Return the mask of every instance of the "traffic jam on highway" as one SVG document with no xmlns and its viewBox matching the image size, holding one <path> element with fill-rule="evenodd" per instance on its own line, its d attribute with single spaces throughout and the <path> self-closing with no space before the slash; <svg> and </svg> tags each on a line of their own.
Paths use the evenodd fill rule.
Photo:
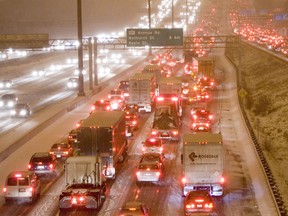
<svg viewBox="0 0 288 216">
<path fill-rule="evenodd" d="M 16 200 L 35 202 L 40 198 L 41 179 L 45 178 L 54 179 L 59 175 L 59 170 L 64 168 L 65 187 L 59 195 L 59 212 L 81 207 L 85 209 L 100 210 L 109 194 L 109 189 L 117 177 L 117 165 L 127 159 L 131 145 L 130 140 L 141 127 L 140 122 L 146 115 L 153 114 L 153 123 L 147 137 L 142 142 L 142 154 L 135 170 L 136 183 L 140 188 L 148 183 L 159 184 L 165 176 L 165 155 L 169 152 L 164 148 L 169 143 L 180 143 L 182 118 L 183 112 L 189 109 L 190 123 L 190 133 L 183 134 L 183 150 L 181 158 L 183 173 L 182 184 L 182 194 L 185 198 L 183 206 L 186 215 L 199 212 L 210 213 L 215 212 L 214 197 L 221 197 L 223 193 L 223 150 L 221 133 L 212 133 L 213 115 L 208 108 L 212 100 L 212 92 L 216 88 L 213 76 L 214 72 L 214 59 L 206 57 L 193 57 L 189 56 L 183 61 L 174 58 L 171 49 L 157 55 L 141 71 L 136 73 L 129 78 L 119 82 L 118 87 L 111 89 L 108 96 L 95 101 L 87 118 L 79 120 L 78 124 L 69 133 L 65 142 L 54 143 L 49 152 L 37 152 L 33 154 L 27 166 L 27 170 L 11 172 L 7 177 L 3 190 L 6 203 L 10 203 Z M 149 206 L 139 202 L 128 202 L 122 209 L 120 215 L 133 215 L 140 211 L 139 215 L 149 215 Z M 180 77 L 178 71 L 184 72 Z"/>
</svg>

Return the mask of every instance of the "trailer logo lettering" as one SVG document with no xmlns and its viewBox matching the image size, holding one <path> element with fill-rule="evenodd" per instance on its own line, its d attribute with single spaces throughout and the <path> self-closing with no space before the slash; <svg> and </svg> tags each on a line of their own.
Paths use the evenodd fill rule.
<svg viewBox="0 0 288 216">
<path fill-rule="evenodd" d="M 191 152 L 193 153 L 189 154 L 189 157 L 192 162 L 196 161 L 194 160 L 198 158 L 199 159 L 216 159 L 218 158 L 218 154 L 198 154 L 198 156 L 195 152 Z"/>
</svg>

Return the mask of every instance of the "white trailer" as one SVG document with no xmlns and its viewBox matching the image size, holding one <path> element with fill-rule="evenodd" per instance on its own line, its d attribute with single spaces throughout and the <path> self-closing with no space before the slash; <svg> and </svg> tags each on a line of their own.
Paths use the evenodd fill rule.
<svg viewBox="0 0 288 216">
<path fill-rule="evenodd" d="M 152 112 L 152 107 L 155 101 L 155 97 L 156 79 L 154 74 L 150 73 L 137 73 L 129 79 L 129 93 L 128 104 L 131 105 L 137 105 L 138 107 L 138 111 L 141 112 Z"/>
<path fill-rule="evenodd" d="M 188 134 L 184 134 L 183 139 L 183 153 L 182 157 L 183 167 L 183 172 L 184 176 L 182 180 L 183 186 L 183 195 L 185 196 L 189 191 L 204 190 L 208 190 L 212 196 L 223 196 L 223 186 L 224 180 L 223 176 L 224 162 L 224 154 L 223 149 L 222 138 L 221 134 L 217 134 L 208 132 L 197 132 L 199 133 Z"/>
</svg>

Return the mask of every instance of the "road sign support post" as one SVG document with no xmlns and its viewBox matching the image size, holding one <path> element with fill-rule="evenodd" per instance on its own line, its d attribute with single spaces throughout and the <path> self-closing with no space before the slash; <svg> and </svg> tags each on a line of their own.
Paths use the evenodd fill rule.
<svg viewBox="0 0 288 216">
<path fill-rule="evenodd" d="M 79 81 L 79 89 L 78 96 L 85 96 L 84 87 L 83 70 L 83 45 L 82 38 L 83 40 L 82 31 L 82 13 L 81 0 L 77 0 L 77 17 L 78 35 L 78 40 L 79 44 L 78 49 L 78 62 L 79 78 L 78 83 Z"/>
</svg>

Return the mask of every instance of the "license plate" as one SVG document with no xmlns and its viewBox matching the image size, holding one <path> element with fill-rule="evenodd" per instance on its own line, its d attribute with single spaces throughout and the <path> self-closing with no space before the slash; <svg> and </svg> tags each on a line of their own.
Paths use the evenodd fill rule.
<svg viewBox="0 0 288 216">
<path fill-rule="evenodd" d="M 151 173 L 147 173 L 144 175 L 149 176 L 151 175 Z"/>
<path fill-rule="evenodd" d="M 19 192 L 25 192 L 27 190 L 24 188 L 19 188 Z"/>
<path fill-rule="evenodd" d="M 56 155 L 57 158 L 61 158 L 61 155 Z"/>
<path fill-rule="evenodd" d="M 38 164 L 37 169 L 44 169 L 44 166 L 39 165 L 41 166 L 39 166 Z"/>
<path fill-rule="evenodd" d="M 201 204 L 197 204 L 197 208 L 202 208 L 202 205 Z"/>
</svg>

